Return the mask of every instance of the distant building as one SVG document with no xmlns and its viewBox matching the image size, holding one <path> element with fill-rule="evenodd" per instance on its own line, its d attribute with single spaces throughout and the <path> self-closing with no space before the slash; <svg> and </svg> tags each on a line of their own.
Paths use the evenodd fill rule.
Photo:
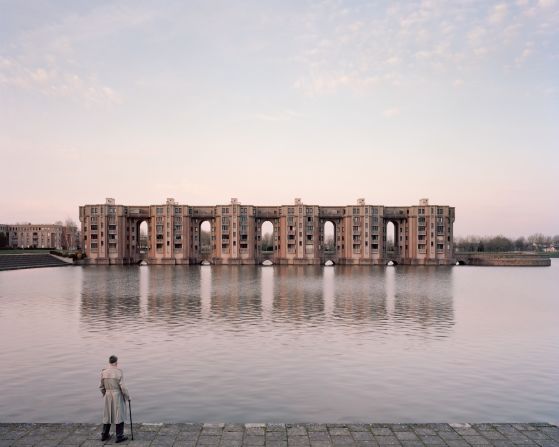
<svg viewBox="0 0 559 447">
<path fill-rule="evenodd" d="M 385 264 L 389 262 L 408 264 L 448 265 L 454 263 L 453 228 L 455 209 L 446 205 L 432 205 L 425 198 L 416 206 L 399 206 L 367 205 L 364 199 L 359 199 L 356 205 L 332 206 L 308 205 L 297 197 L 292 205 L 258 206 L 244 205 L 234 198 L 228 205 L 198 206 L 181 205 L 168 198 L 165 204 L 136 206 L 120 205 L 110 198 L 103 204 L 81 205 L 80 212 L 83 250 L 91 264 L 122 264 L 135 263 L 142 259 L 154 264 L 197 264 L 205 261 L 217 264 L 261 264 L 265 259 L 277 264 L 322 264 L 328 260 L 341 264 Z M 273 228 L 273 250 L 263 246 L 262 224 L 269 221 Z M 324 226 L 330 222 L 334 230 L 334 253 L 328 252 Z M 202 225 L 206 221 L 210 229 L 208 243 L 203 240 Z M 140 224 L 147 223 L 147 241 L 140 233 Z"/>
<path fill-rule="evenodd" d="M 17 224 L 13 225 L 5 224 L 0 224 L 0 234 L 5 234 L 7 238 L 7 246 L 13 248 L 48 248 L 60 250 L 75 250 L 79 245 L 80 238 L 78 229 L 57 224 L 35 224 L 30 223 L 26 224 Z"/>
</svg>

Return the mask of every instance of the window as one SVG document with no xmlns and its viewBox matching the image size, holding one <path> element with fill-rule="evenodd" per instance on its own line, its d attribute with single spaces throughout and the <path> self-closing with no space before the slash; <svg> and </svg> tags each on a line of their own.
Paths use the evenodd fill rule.
<svg viewBox="0 0 559 447">
<path fill-rule="evenodd" d="M 372 209 L 371 207 L 372 213 L 373 216 L 378 215 L 378 208 L 374 207 Z"/>
<path fill-rule="evenodd" d="M 425 215 L 425 208 L 418 208 L 418 214 L 421 215 Z"/>
<path fill-rule="evenodd" d="M 180 214 L 181 212 L 181 208 L 177 207 L 175 207 L 174 210 L 175 214 Z"/>
<path fill-rule="evenodd" d="M 440 251 L 444 250 L 444 244 L 437 244 L 437 250 Z"/>
<path fill-rule="evenodd" d="M 375 225 L 371 226 L 371 231 L 373 232 L 377 232 L 379 231 L 379 227 Z"/>
<path fill-rule="evenodd" d="M 222 214 L 229 214 L 229 210 L 230 211 L 228 207 L 223 207 L 222 210 Z"/>
<path fill-rule="evenodd" d="M 222 232 L 228 232 L 229 230 L 229 226 L 227 225 L 222 225 Z"/>
<path fill-rule="evenodd" d="M 360 213 L 360 212 L 359 208 L 353 208 L 352 213 L 354 215 L 359 215 Z"/>
<path fill-rule="evenodd" d="M 443 215 L 444 213 L 443 208 L 437 208 L 437 215 Z"/>
<path fill-rule="evenodd" d="M 222 217 L 222 224 L 227 225 L 229 224 L 229 217 Z"/>
<path fill-rule="evenodd" d="M 443 235 L 444 233 L 444 226 L 438 225 L 437 228 L 437 235 Z"/>
<path fill-rule="evenodd" d="M 182 218 L 180 217 L 175 217 L 174 219 L 174 223 L 177 224 L 181 224 L 182 222 Z"/>
<path fill-rule="evenodd" d="M 313 212 L 312 208 L 308 207 L 307 209 L 306 207 L 306 214 L 308 215 L 312 215 L 312 210 Z"/>
<path fill-rule="evenodd" d="M 293 215 L 294 213 L 294 209 L 293 207 L 289 207 L 288 210 L 288 214 Z"/>
<path fill-rule="evenodd" d="M 163 207 L 156 207 L 156 214 L 158 215 L 162 215 L 163 213 Z"/>
<path fill-rule="evenodd" d="M 240 210 L 240 214 L 242 215 L 246 215 L 247 213 L 247 208 L 245 207 L 241 207 Z"/>
<path fill-rule="evenodd" d="M 418 244 L 418 250 L 424 250 L 426 249 L 426 245 L 424 244 Z"/>
<path fill-rule="evenodd" d="M 354 217 L 353 220 L 353 224 L 355 225 L 359 225 L 360 221 L 360 218 L 358 217 Z"/>
</svg>

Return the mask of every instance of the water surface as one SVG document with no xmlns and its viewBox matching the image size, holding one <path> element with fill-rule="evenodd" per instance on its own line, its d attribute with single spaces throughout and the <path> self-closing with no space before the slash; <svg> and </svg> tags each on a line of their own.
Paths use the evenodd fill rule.
<svg viewBox="0 0 559 447">
<path fill-rule="evenodd" d="M 0 420 L 35 422 L 99 422 L 102 410 L 98 375 L 109 354 L 118 354 L 134 403 L 135 421 L 233 421 L 237 422 L 348 421 L 362 422 L 449 421 L 559 421 L 559 264 L 555 260 L 550 268 L 470 267 L 325 267 L 179 266 L 54 268 L 0 272 Z"/>
</svg>

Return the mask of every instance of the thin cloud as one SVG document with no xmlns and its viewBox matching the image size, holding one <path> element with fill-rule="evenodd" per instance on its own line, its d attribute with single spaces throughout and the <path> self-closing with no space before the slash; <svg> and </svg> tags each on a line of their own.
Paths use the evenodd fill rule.
<svg viewBox="0 0 559 447">
<path fill-rule="evenodd" d="M 393 118 L 399 116 L 401 111 L 400 112 L 400 108 L 396 107 L 392 107 L 392 108 L 385 109 L 383 112 L 383 116 L 387 118 Z"/>
</svg>

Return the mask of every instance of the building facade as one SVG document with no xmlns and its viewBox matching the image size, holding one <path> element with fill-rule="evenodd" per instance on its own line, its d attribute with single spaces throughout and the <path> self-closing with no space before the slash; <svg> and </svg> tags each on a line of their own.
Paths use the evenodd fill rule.
<svg viewBox="0 0 559 447">
<path fill-rule="evenodd" d="M 322 206 L 305 204 L 297 198 L 293 205 L 269 206 L 244 205 L 233 199 L 227 205 L 205 206 L 180 205 L 170 198 L 162 205 L 120 206 L 111 198 L 103 204 L 80 206 L 82 246 L 90 264 L 133 264 L 144 260 L 152 264 L 198 264 L 206 261 L 212 264 L 259 264 L 266 260 L 276 264 L 322 264 L 329 260 L 339 264 L 385 264 L 391 261 L 398 264 L 447 265 L 454 263 L 453 228 L 455 208 L 444 205 L 430 205 L 427 199 L 422 199 L 417 206 L 398 206 L 368 205 L 360 198 L 356 205 L 338 206 Z M 271 222 L 273 250 L 263 250 L 262 226 L 267 222 Z M 334 247 L 327 247 L 325 229 L 328 223 L 333 230 Z M 205 221 L 210 233 L 205 236 L 201 227 Z M 146 236 L 141 235 L 140 226 L 146 227 Z"/>
</svg>

